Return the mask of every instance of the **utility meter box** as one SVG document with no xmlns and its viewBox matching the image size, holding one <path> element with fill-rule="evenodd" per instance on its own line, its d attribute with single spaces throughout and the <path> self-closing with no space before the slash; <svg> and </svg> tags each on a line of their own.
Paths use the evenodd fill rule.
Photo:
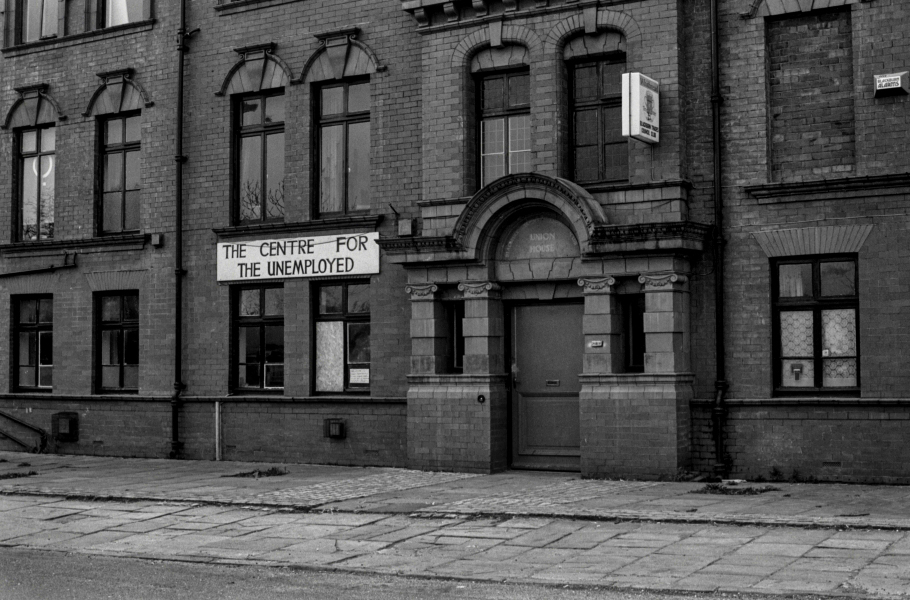
<svg viewBox="0 0 910 600">
<path fill-rule="evenodd" d="M 79 437 L 78 422 L 78 412 L 60 412 L 52 415 L 52 433 L 56 442 L 78 442 Z"/>
</svg>

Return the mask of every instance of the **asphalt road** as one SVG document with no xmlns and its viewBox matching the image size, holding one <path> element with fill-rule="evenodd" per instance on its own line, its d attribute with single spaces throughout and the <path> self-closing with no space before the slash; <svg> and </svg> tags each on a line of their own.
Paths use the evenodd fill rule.
<svg viewBox="0 0 910 600">
<path fill-rule="evenodd" d="M 341 600 L 488 600 L 743 600 L 763 598 L 756 595 L 722 594 L 711 595 L 697 594 L 683 595 L 587 588 L 582 589 L 539 585 L 494 584 L 452 580 L 427 579 L 252 566 L 225 566 L 188 562 L 153 561 L 0 547 L 0 600 L 99 600 L 108 599 L 141 600 L 257 600 L 265 598 L 272 600 L 296 599 Z M 814 596 L 792 596 L 791 598 L 810 599 Z"/>
</svg>

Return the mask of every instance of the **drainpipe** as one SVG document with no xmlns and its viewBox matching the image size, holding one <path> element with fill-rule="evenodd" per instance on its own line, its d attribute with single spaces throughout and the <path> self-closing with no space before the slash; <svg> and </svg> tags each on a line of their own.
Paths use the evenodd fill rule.
<svg viewBox="0 0 910 600">
<path fill-rule="evenodd" d="M 715 209 L 713 235 L 714 284 L 715 298 L 715 344 L 716 362 L 715 400 L 712 412 L 712 419 L 715 454 L 714 475 L 721 477 L 727 476 L 728 466 L 725 457 L 724 427 L 726 419 L 725 395 L 729 386 L 726 380 L 725 362 L 724 289 L 724 252 L 725 242 L 723 234 L 723 207 L 721 153 L 721 135 L 720 108 L 722 101 L 720 90 L 719 60 L 718 9 L 718 0 L 710 0 L 711 20 L 712 110 L 714 182 L 713 187 Z"/>
<path fill-rule="evenodd" d="M 176 169 L 175 174 L 175 218 L 174 261 L 175 286 L 174 331 L 174 381 L 171 399 L 171 429 L 172 435 L 170 457 L 174 459 L 180 458 L 183 444 L 179 438 L 179 419 L 181 400 L 180 396 L 185 386 L 182 380 L 182 316 L 183 278 L 187 272 L 183 269 L 182 258 L 183 166 L 187 159 L 183 152 L 183 110 L 185 55 L 188 50 L 185 42 L 194 32 L 186 33 L 186 0 L 180 0 L 180 23 L 177 35 L 177 45 L 178 57 L 175 132 L 176 143 L 175 152 Z"/>
</svg>

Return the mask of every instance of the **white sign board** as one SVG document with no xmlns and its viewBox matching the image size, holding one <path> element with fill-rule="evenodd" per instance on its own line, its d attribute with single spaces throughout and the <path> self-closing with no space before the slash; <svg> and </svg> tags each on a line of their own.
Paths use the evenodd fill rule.
<svg viewBox="0 0 910 600">
<path fill-rule="evenodd" d="M 627 73 L 622 75 L 622 135 L 648 143 L 654 144 L 659 142 L 659 83 L 655 80 L 638 73 Z"/>
<path fill-rule="evenodd" d="M 875 75 L 875 96 L 882 96 L 892 94 L 907 94 L 910 90 L 910 72 L 905 71 L 900 73 L 894 73 L 882 75 Z"/>
<path fill-rule="evenodd" d="M 297 238 L 219 243 L 217 247 L 217 278 L 218 282 L 237 281 L 257 281 L 273 279 L 300 278 L 345 275 L 363 275 L 379 273 L 379 259 L 378 232 L 361 233 L 303 238 Z"/>
</svg>

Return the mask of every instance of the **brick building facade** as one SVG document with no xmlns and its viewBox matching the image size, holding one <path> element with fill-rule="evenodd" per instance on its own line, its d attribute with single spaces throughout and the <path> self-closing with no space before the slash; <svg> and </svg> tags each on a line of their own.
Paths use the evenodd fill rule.
<svg viewBox="0 0 910 600">
<path fill-rule="evenodd" d="M 898 89 L 876 94 L 874 76 L 906 71 L 910 47 L 897 32 L 907 9 L 897 0 L 596 1 L 586 0 L 226 1 L 185 5 L 185 28 L 177 0 L 5 0 L 0 83 L 0 164 L 7 164 L 0 199 L 0 347 L 0 429 L 28 445 L 40 444 L 33 426 L 47 430 L 49 450 L 64 453 L 306 462 L 488 472 L 507 468 L 568 469 L 593 477 L 672 478 L 682 470 L 720 470 L 748 478 L 775 472 L 844 481 L 910 481 L 910 398 L 902 389 L 904 322 L 910 300 L 899 272 L 910 258 L 900 244 L 909 220 L 908 97 Z M 631 140 L 622 133 L 623 73 L 640 73 L 658 83 L 659 143 Z M 715 288 L 716 256 L 723 256 L 723 295 Z M 718 349 L 715 305 L 723 308 Z M 13 439 L 0 437 L 0 448 L 18 448 Z M 712 142 L 716 110 L 720 145 Z M 173 41 L 186 33 L 183 53 Z"/>
</svg>

